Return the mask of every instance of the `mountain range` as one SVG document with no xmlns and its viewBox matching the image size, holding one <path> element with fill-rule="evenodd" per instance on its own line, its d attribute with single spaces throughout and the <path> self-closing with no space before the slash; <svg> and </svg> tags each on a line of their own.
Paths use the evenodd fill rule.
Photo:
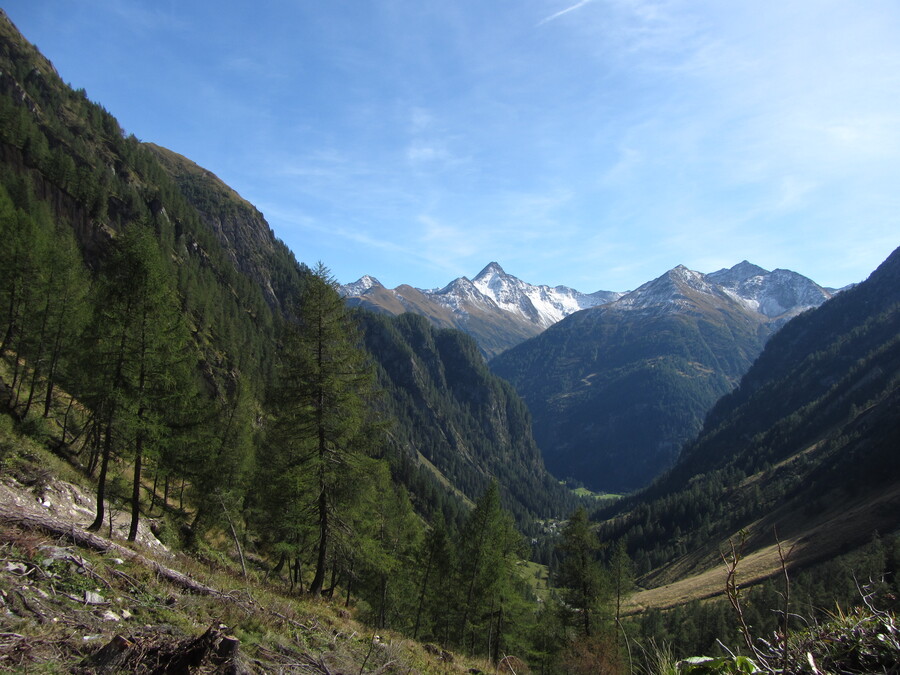
<svg viewBox="0 0 900 675">
<path fill-rule="evenodd" d="M 731 390 L 761 351 L 767 339 L 790 318 L 829 299 L 833 292 L 790 270 L 768 271 L 744 261 L 729 269 L 704 274 L 679 266 L 610 302 L 572 314 L 535 337 L 491 359 L 491 370 L 512 382 L 533 414 L 534 433 L 549 469 L 561 478 L 572 478 L 598 491 L 623 492 L 644 486 L 674 461 L 682 444 L 698 432 L 706 414 L 718 398 Z"/>
<path fill-rule="evenodd" d="M 658 296 L 668 293 L 661 281 L 652 287 L 645 285 L 633 292 L 600 291 L 586 293 L 561 285 L 553 287 L 532 284 L 505 272 L 498 262 L 491 262 L 472 279 L 461 277 L 438 289 L 422 289 L 404 285 L 388 290 L 374 276 L 366 275 L 355 282 L 341 286 L 341 292 L 350 305 L 393 315 L 411 312 L 425 316 L 439 327 L 454 327 L 471 334 L 487 357 L 491 358 L 541 332 L 575 312 L 622 300 L 618 307 L 640 307 L 657 302 Z M 833 292 L 792 271 L 779 269 L 770 272 L 746 261 L 732 267 L 702 276 L 707 284 L 716 286 L 752 311 L 782 323 L 801 311 L 817 306 Z M 686 269 L 680 266 L 670 272 L 684 274 Z"/>
<path fill-rule="evenodd" d="M 745 580 L 781 572 L 779 541 L 791 567 L 809 566 L 868 543 L 879 533 L 891 533 L 900 525 L 900 466 L 897 455 L 900 439 L 900 252 L 898 248 L 867 280 L 789 322 L 773 336 L 737 386 L 713 406 L 698 436 L 686 445 L 676 464 L 644 491 L 606 511 L 605 537 L 626 537 L 641 569 L 657 571 L 646 579 L 647 586 L 659 587 L 655 601 L 648 591 L 643 601 L 657 602 L 665 584 L 676 583 L 666 592 L 673 597 L 689 583 L 710 593 L 721 592 L 721 551 L 743 539 L 747 558 L 755 561 Z"/>
<path fill-rule="evenodd" d="M 389 290 L 373 277 L 365 276 L 355 282 L 342 286 L 341 290 L 350 305 L 393 315 L 409 312 L 423 315 L 439 328 L 456 328 L 472 335 L 485 355 L 491 357 L 538 334 L 563 318 L 579 310 L 605 303 L 620 297 L 621 293 L 601 291 L 588 294 L 563 286 L 533 285 L 506 273 L 498 263 L 492 262 L 471 280 L 462 276 L 440 289 L 417 289 L 405 284 Z"/>
<path fill-rule="evenodd" d="M 599 291 L 588 294 L 563 286 L 533 285 L 505 272 L 499 264 L 493 261 L 471 280 L 462 276 L 440 289 L 417 289 L 404 285 L 389 290 L 369 275 L 340 289 L 351 305 L 391 315 L 420 314 L 437 327 L 461 329 L 475 338 L 496 373 L 509 380 L 528 404 L 533 417 L 534 434 L 549 469 L 556 475 L 599 490 L 619 492 L 644 486 L 673 462 L 681 445 L 698 431 L 702 420 L 717 398 L 730 390 L 759 353 L 768 337 L 793 317 L 822 303 L 836 293 L 791 270 L 768 271 L 745 260 L 732 267 L 705 274 L 679 266 L 629 292 Z"/>
</svg>

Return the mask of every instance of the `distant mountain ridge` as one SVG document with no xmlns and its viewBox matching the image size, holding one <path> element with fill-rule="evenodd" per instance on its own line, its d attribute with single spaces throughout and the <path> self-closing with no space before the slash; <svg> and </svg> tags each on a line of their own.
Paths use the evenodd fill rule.
<svg viewBox="0 0 900 675">
<path fill-rule="evenodd" d="M 719 397 L 729 392 L 754 361 L 770 335 L 793 316 L 825 302 L 833 293 L 796 273 L 785 270 L 770 272 L 745 261 L 729 269 L 703 275 L 681 265 L 615 300 L 568 316 L 538 336 L 492 359 L 491 369 L 511 382 L 527 402 L 534 419 L 534 433 L 549 469 L 560 478 L 573 477 L 591 487 L 611 491 L 627 491 L 643 486 L 673 462 L 681 445 L 698 431 L 706 413 Z"/>
<path fill-rule="evenodd" d="M 694 271 L 680 265 L 629 293 L 621 294 L 612 304 L 618 309 L 656 310 L 664 312 L 684 310 L 689 307 L 688 297 L 694 293 L 704 294 L 710 297 L 729 298 L 737 302 L 750 312 L 758 314 L 765 319 L 784 321 L 802 312 L 820 305 L 834 295 L 832 291 L 793 271 L 781 269 L 768 271 L 745 260 L 735 266 L 707 274 Z"/>
<path fill-rule="evenodd" d="M 418 289 L 405 284 L 389 290 L 374 277 L 367 275 L 340 288 L 351 305 L 393 315 L 411 312 L 427 316 L 438 328 L 454 327 L 471 334 L 487 357 L 491 358 L 532 337 L 576 312 L 613 303 L 620 309 L 663 310 L 668 297 L 676 310 L 680 305 L 673 284 L 684 283 L 698 292 L 728 296 L 752 312 L 779 321 L 778 325 L 801 312 L 819 305 L 834 293 L 797 273 L 781 269 L 770 271 L 746 261 L 732 267 L 707 274 L 693 271 L 681 266 L 631 292 L 601 291 L 586 293 L 564 286 L 533 285 L 505 272 L 497 262 L 491 262 L 472 279 L 461 277 L 438 289 Z"/>
<path fill-rule="evenodd" d="M 396 315 L 411 312 L 426 316 L 439 328 L 457 328 L 473 336 L 486 356 L 491 357 L 539 333 L 572 313 L 617 299 L 622 293 L 603 291 L 587 294 L 565 286 L 534 285 L 506 273 L 498 263 L 492 261 L 473 280 L 462 276 L 440 289 L 419 289 L 404 285 L 388 290 L 375 278 L 367 275 L 341 289 L 349 304 L 384 313 Z"/>
</svg>

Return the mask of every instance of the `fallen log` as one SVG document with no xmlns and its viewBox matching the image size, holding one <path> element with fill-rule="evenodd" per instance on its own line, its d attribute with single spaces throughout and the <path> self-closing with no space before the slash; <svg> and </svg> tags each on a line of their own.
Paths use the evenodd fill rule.
<svg viewBox="0 0 900 675">
<path fill-rule="evenodd" d="M 0 522 L 32 530 L 40 530 L 55 536 L 70 538 L 76 544 L 125 559 L 147 567 L 152 570 L 160 577 L 184 590 L 201 595 L 212 596 L 223 596 L 220 591 L 201 583 L 182 573 L 168 567 L 129 548 L 120 545 L 72 524 L 42 513 L 7 504 L 0 504 Z"/>
</svg>

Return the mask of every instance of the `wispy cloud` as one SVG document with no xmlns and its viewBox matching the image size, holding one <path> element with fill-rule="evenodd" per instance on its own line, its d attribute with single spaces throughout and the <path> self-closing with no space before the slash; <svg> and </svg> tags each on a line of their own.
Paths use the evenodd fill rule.
<svg viewBox="0 0 900 675">
<path fill-rule="evenodd" d="M 368 273 L 420 286 L 437 285 L 495 259 L 541 282 L 624 291 L 680 262 L 705 271 L 747 258 L 765 266 L 798 264 L 798 270 L 832 286 L 861 277 L 848 266 L 873 268 L 900 229 L 900 41 L 900 11 L 895 0 L 851 4 L 768 0 L 755 4 L 700 0 L 539 0 L 528 3 L 427 3 L 399 0 L 351 9 L 343 3 L 296 3 L 292 9 L 224 12 L 210 0 L 184 4 L 166 0 L 152 6 L 119 0 L 60 4 L 57 13 L 15 0 L 43 20 L 86 30 L 102 24 L 103 57 L 73 49 L 88 69 L 103 66 L 104 79 L 110 104 L 124 125 L 190 156 L 221 176 L 264 212 L 301 260 L 323 259 L 342 275 Z M 73 64 L 63 74 L 79 85 L 82 77 Z M 826 278 L 846 263 L 850 278 Z"/>
<path fill-rule="evenodd" d="M 569 13 L 577 10 L 593 1 L 594 0 L 579 0 L 579 2 L 554 13 L 544 18 L 538 22 L 538 26 L 542 25 L 557 19 Z"/>
</svg>

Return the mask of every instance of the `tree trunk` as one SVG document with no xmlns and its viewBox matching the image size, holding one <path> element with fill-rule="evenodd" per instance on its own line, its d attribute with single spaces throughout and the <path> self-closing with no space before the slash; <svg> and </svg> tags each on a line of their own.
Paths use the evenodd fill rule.
<svg viewBox="0 0 900 675">
<path fill-rule="evenodd" d="M 50 311 L 50 298 L 48 297 L 45 303 L 39 336 L 38 344 L 34 358 L 34 367 L 28 396 L 23 414 L 23 418 L 27 415 L 30 410 L 34 397 L 40 373 L 42 363 L 43 353 Z"/>
<path fill-rule="evenodd" d="M 433 546 L 429 551 L 429 554 L 423 575 L 422 583 L 420 592 L 413 634 L 413 639 L 416 640 L 420 629 L 421 617 L 423 610 L 428 581 L 435 553 Z"/>
<path fill-rule="evenodd" d="M 154 473 L 154 479 L 152 488 L 151 493 L 151 502 L 148 509 L 148 517 L 152 517 L 153 509 L 154 509 L 157 497 L 157 490 L 159 474 L 159 463 L 157 460 L 156 467 Z"/>
<path fill-rule="evenodd" d="M 166 580 L 188 591 L 202 595 L 223 596 L 220 592 L 192 579 L 186 575 L 158 563 L 130 549 L 112 542 L 104 538 L 83 530 L 70 523 L 53 518 L 44 513 L 34 512 L 11 505 L 0 504 L 0 521 L 31 529 L 40 529 L 56 536 L 74 541 L 77 545 L 84 546 L 144 565 Z"/>
<path fill-rule="evenodd" d="M 320 494 L 318 501 L 319 519 L 319 528 L 320 532 L 316 568 L 313 580 L 310 586 L 309 593 L 315 596 L 321 595 L 324 583 L 326 563 L 327 559 L 328 524 L 327 499 L 324 489 Z"/>
<path fill-rule="evenodd" d="M 242 570 L 242 574 L 245 579 L 247 578 L 247 570 L 243 552 L 234 524 L 227 509 L 221 494 L 218 494 L 219 500 L 226 518 L 228 522 L 233 539 L 239 555 Z"/>
<path fill-rule="evenodd" d="M 107 471 L 111 453 L 112 437 L 112 433 L 111 424 L 107 423 L 106 434 L 104 440 L 100 472 L 97 488 L 97 511 L 95 519 L 91 525 L 87 528 L 90 531 L 98 531 L 103 524 L 104 518 L 104 505 L 106 486 Z"/>
<path fill-rule="evenodd" d="M 59 360 L 61 348 L 61 333 L 58 332 L 51 355 L 48 370 L 46 391 L 44 405 L 43 417 L 46 418 L 49 416 L 52 401 L 54 386 L 54 381 Z"/>
<path fill-rule="evenodd" d="M 128 541 L 135 541 L 138 530 L 140 511 L 140 486 L 142 466 L 143 440 L 143 435 L 140 431 L 136 442 L 134 468 L 134 476 L 132 488 L 131 505 L 131 522 L 128 537 Z"/>
</svg>

